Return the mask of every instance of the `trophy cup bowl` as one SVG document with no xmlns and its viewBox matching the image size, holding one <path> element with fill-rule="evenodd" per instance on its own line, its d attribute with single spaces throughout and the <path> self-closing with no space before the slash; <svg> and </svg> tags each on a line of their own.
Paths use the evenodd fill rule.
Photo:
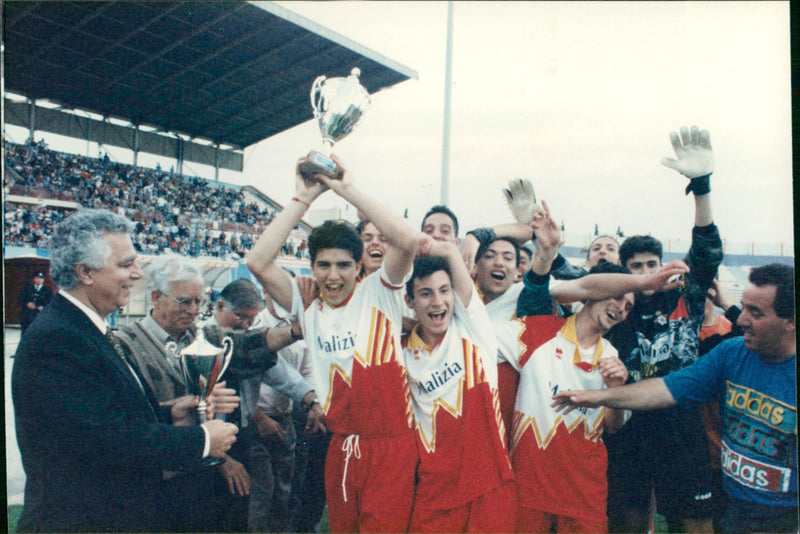
<svg viewBox="0 0 800 534">
<path fill-rule="evenodd" d="M 336 164 L 330 157 L 334 144 L 351 133 L 371 104 L 370 94 L 359 82 L 360 69 L 354 67 L 347 78 L 340 77 L 330 78 L 321 75 L 314 80 L 310 95 L 314 116 L 318 121 L 322 138 L 322 145 L 320 149 L 310 151 L 301 169 L 304 176 L 310 178 L 317 173 L 321 173 L 332 178 L 337 178 L 339 169 Z"/>
<path fill-rule="evenodd" d="M 229 365 L 233 352 L 233 341 L 228 335 L 222 339 L 223 348 L 216 347 L 205 339 L 202 328 L 198 328 L 195 340 L 189 346 L 177 352 L 177 345 L 173 342 L 166 343 L 167 352 L 178 358 L 189 393 L 200 396 L 197 411 L 198 425 L 207 422 L 207 400 L 209 396 Z M 224 462 L 224 458 L 206 458 L 202 461 L 202 465 L 209 466 L 216 465 Z"/>
</svg>

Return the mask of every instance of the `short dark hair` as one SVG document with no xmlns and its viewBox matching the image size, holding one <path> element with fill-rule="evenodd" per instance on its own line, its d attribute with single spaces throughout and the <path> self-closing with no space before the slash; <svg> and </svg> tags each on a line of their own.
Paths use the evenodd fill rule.
<svg viewBox="0 0 800 534">
<path fill-rule="evenodd" d="M 355 228 L 360 237 L 364 230 L 364 229 L 368 223 L 369 225 L 371 221 L 367 219 L 360 219 Z"/>
<path fill-rule="evenodd" d="M 353 225 L 346 221 L 328 220 L 321 225 L 314 228 L 309 235 L 307 241 L 310 258 L 313 265 L 319 251 L 325 249 L 342 249 L 350 253 L 353 259 L 357 262 L 361 260 L 363 253 L 363 244 L 359 234 L 353 226 Z"/>
<path fill-rule="evenodd" d="M 414 290 L 415 280 L 425 278 L 438 271 L 444 271 L 452 281 L 452 276 L 447 262 L 444 258 L 437 256 L 420 256 L 414 260 L 412 277 L 406 282 L 406 290 L 409 298 L 414 298 Z"/>
<path fill-rule="evenodd" d="M 219 294 L 218 299 L 223 301 L 228 309 L 234 310 L 246 308 L 262 308 L 262 299 L 257 287 L 252 281 L 245 278 L 241 278 L 228 283 Z"/>
<path fill-rule="evenodd" d="M 615 274 L 631 274 L 630 270 L 626 267 L 622 265 L 615 264 L 608 262 L 602 262 L 592 267 L 588 272 L 588 274 L 606 274 L 610 273 Z"/>
<path fill-rule="evenodd" d="M 532 241 L 529 241 L 520 246 L 520 252 L 525 252 L 532 261 L 535 251 Z"/>
<path fill-rule="evenodd" d="M 795 296 L 794 273 L 792 267 L 782 264 L 775 263 L 753 268 L 749 275 L 749 281 L 754 285 L 760 287 L 767 285 L 774 285 L 776 288 L 776 293 L 773 305 L 773 308 L 778 316 L 782 318 L 794 320 L 795 316 L 795 305 L 794 300 Z"/>
<path fill-rule="evenodd" d="M 435 213 L 439 213 L 443 214 L 447 216 L 452 220 L 454 228 L 454 236 L 457 237 L 458 235 L 459 227 L 458 220 L 454 212 L 444 205 L 435 205 L 425 214 L 422 220 L 421 229 L 424 228 L 424 224 L 428 217 Z"/>
<path fill-rule="evenodd" d="M 627 238 L 622 244 L 619 249 L 620 262 L 623 266 L 627 266 L 628 260 L 638 253 L 651 253 L 657 256 L 660 262 L 663 255 L 663 246 L 659 240 L 648 235 L 635 235 Z"/>
<path fill-rule="evenodd" d="M 516 262 L 516 266 L 519 266 L 520 262 L 520 248 L 517 242 L 511 238 L 507 237 L 498 237 L 492 241 L 480 244 L 480 245 L 476 253 L 474 261 L 477 263 L 483 256 L 491 245 L 496 242 L 500 241 L 504 241 L 510 243 L 514 247 L 515 253 Z"/>
</svg>

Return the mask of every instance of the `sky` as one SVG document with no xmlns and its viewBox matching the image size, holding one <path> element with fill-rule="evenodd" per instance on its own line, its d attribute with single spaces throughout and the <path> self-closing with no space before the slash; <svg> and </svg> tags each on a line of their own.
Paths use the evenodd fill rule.
<svg viewBox="0 0 800 534">
<path fill-rule="evenodd" d="M 596 223 L 601 232 L 649 233 L 666 241 L 688 244 L 693 218 L 693 200 L 683 194 L 687 179 L 660 164 L 661 157 L 673 156 L 668 132 L 693 124 L 709 131 L 717 162 L 712 184 L 715 221 L 728 242 L 793 243 L 789 2 L 454 2 L 454 14 L 449 206 L 459 215 L 462 230 L 512 221 L 501 191 L 512 178 L 530 178 L 539 199 L 546 199 L 555 218 L 564 221 L 568 237 L 590 235 Z M 346 163 L 358 185 L 369 190 L 416 227 L 429 207 L 440 202 L 447 16 L 447 2 L 280 2 L 281 5 L 418 72 L 419 77 L 373 95 L 371 108 L 353 133 L 335 146 L 334 151 Z M 293 196 L 295 160 L 320 144 L 319 126 L 312 120 L 246 149 L 244 173 L 220 172 L 224 181 L 255 185 L 282 204 Z M 345 206 L 333 193 L 326 193 L 314 207 Z"/>
<path fill-rule="evenodd" d="M 450 186 L 449 202 L 464 229 L 510 221 L 501 190 L 511 178 L 528 178 L 570 235 L 591 233 L 596 222 L 601 232 L 649 233 L 663 239 L 690 240 L 694 202 L 684 194 L 686 178 L 660 164 L 661 157 L 673 155 L 668 133 L 687 124 L 709 130 L 717 166 L 711 181 L 715 219 L 724 238 L 732 241 L 793 242 L 789 2 L 454 2 Z M 408 208 L 409 221 L 416 226 L 427 209 L 440 200 L 447 10 L 447 2 L 291 2 L 281 5 L 417 71 L 420 76 L 374 95 L 372 106 L 357 129 L 333 149 L 349 166 L 358 185 L 369 188 L 399 213 Z M 279 202 L 292 197 L 294 161 L 319 142 L 318 126 L 312 121 L 263 142 L 246 154 L 245 179 L 273 192 Z M 338 199 L 321 197 L 320 202 L 334 203 Z"/>
</svg>

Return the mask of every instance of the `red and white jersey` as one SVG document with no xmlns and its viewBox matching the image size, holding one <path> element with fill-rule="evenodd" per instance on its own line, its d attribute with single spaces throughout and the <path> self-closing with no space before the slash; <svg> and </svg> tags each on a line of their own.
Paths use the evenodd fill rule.
<svg viewBox="0 0 800 534">
<path fill-rule="evenodd" d="M 315 389 L 324 411 L 326 424 L 333 432 L 359 435 L 366 438 L 394 437 L 413 429 L 413 415 L 407 379 L 400 352 L 404 284 L 391 285 L 382 266 L 378 271 L 360 281 L 348 299 L 338 307 L 331 307 L 318 296 L 304 312 L 298 286 L 294 282 L 292 311 L 300 320 L 312 364 Z"/>
<path fill-rule="evenodd" d="M 497 362 L 501 363 L 518 359 L 524 351 L 525 347 L 520 340 L 520 336 L 524 328 L 521 320 L 517 318 L 516 313 L 517 300 L 523 288 L 524 284 L 520 282 L 514 284 L 503 294 L 485 305 L 496 334 L 498 350 Z"/>
<path fill-rule="evenodd" d="M 617 350 L 602 337 L 593 348 L 580 349 L 575 332 L 575 316 L 565 319 L 552 316 L 530 316 L 522 319 L 525 327 L 521 340 L 531 349 L 512 364 L 520 373 L 520 383 L 517 391 L 511 449 L 512 461 L 519 491 L 520 505 L 546 512 L 588 519 L 604 519 L 606 512 L 607 485 L 606 481 L 607 453 L 601 438 L 605 408 L 579 408 L 565 415 L 551 407 L 553 395 L 559 391 L 573 389 L 602 389 L 606 387 L 597 366 L 599 359 L 617 355 Z"/>
<path fill-rule="evenodd" d="M 504 480 L 512 479 L 513 475 L 504 440 L 505 432 L 500 414 L 497 392 L 496 346 L 492 326 L 483 304 L 474 294 L 467 309 L 455 297 L 453 318 L 443 339 L 434 347 L 427 346 L 417 333 L 418 325 L 404 340 L 404 356 L 407 367 L 421 459 L 418 471 L 418 481 L 415 505 L 430 509 L 448 509 L 463 505 L 495 488 Z"/>
</svg>

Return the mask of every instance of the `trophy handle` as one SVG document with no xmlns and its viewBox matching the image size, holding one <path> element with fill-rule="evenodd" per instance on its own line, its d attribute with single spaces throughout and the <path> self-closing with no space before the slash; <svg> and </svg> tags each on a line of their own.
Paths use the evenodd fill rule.
<svg viewBox="0 0 800 534">
<path fill-rule="evenodd" d="M 225 336 L 222 340 L 222 344 L 225 350 L 223 354 L 223 362 L 221 370 L 218 376 L 218 380 L 223 376 L 232 358 L 233 352 L 233 342 L 230 336 Z"/>
<path fill-rule="evenodd" d="M 312 85 L 310 93 L 311 104 L 315 117 L 319 113 L 322 102 L 322 85 L 326 78 L 326 76 L 322 75 L 316 78 Z"/>
</svg>

